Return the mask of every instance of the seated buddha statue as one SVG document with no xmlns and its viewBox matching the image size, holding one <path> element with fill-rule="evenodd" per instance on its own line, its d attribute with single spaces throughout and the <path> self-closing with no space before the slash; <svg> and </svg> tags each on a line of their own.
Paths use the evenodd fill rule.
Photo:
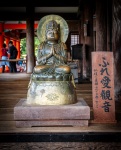
<svg viewBox="0 0 121 150">
<path fill-rule="evenodd" d="M 38 76 L 36 77 L 38 77 L 42 78 L 46 80 L 50 79 L 63 80 L 68 80 L 69 76 L 71 72 L 71 70 L 69 66 L 65 64 L 67 64 L 67 49 L 66 44 L 60 41 L 60 27 L 55 20 L 50 20 L 46 26 L 46 33 L 45 31 L 46 40 L 40 44 L 37 56 L 37 60 L 38 66 L 37 64 L 34 68 L 33 74 Z"/>
<path fill-rule="evenodd" d="M 33 72 L 31 75 L 30 81 L 28 87 L 27 99 L 26 104 L 31 105 L 63 105 L 76 103 L 77 101 L 76 93 L 75 88 L 75 84 L 73 79 L 73 75 L 71 72 L 71 68 L 67 64 L 67 48 L 65 43 L 64 42 L 64 38 L 62 41 L 62 37 L 67 37 L 63 35 L 67 32 L 67 27 L 65 32 L 62 32 L 63 27 L 65 28 L 67 24 L 66 23 L 62 17 L 55 15 L 48 15 L 50 16 L 46 16 L 40 20 L 40 22 L 38 26 L 37 32 L 40 42 L 41 40 L 39 47 L 37 55 L 37 65 L 33 68 Z"/>
</svg>

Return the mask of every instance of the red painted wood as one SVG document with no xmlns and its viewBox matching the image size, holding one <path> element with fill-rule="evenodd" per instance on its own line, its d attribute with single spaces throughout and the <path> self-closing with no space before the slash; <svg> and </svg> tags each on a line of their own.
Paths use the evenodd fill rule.
<svg viewBox="0 0 121 150">
<path fill-rule="evenodd" d="M 15 29 L 13 30 L 18 29 L 26 29 L 26 24 L 4 24 L 4 29 Z M 39 24 L 34 24 L 34 28 L 36 29 L 38 25 Z"/>
<path fill-rule="evenodd" d="M 20 41 L 16 41 L 16 47 L 18 51 L 17 59 L 20 59 Z"/>
<path fill-rule="evenodd" d="M 8 44 L 10 40 L 10 37 L 5 37 L 5 39 L 7 47 L 8 47 Z"/>
<path fill-rule="evenodd" d="M 4 24 L 0 23 L 0 59 L 2 54 L 1 48 L 2 50 L 2 46 L 4 42 L 3 29 L 3 25 Z"/>
</svg>

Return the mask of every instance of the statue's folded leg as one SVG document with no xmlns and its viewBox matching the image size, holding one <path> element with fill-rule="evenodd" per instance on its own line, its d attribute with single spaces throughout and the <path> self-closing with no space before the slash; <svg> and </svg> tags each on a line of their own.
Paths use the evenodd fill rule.
<svg viewBox="0 0 121 150">
<path fill-rule="evenodd" d="M 48 69 L 52 66 L 46 65 L 38 65 L 34 67 L 34 73 L 38 74 L 41 73 L 48 71 Z"/>
<path fill-rule="evenodd" d="M 62 81 L 60 80 L 65 81 L 70 81 L 71 75 L 71 70 L 69 66 L 65 65 L 58 65 L 60 66 L 56 66 L 55 69 L 56 76 L 56 80 L 59 80 Z"/>
<path fill-rule="evenodd" d="M 69 66 L 65 65 L 60 65 L 55 67 L 55 72 L 58 73 L 67 74 L 71 73 L 71 68 Z"/>
<path fill-rule="evenodd" d="M 46 80 L 47 81 L 51 80 L 55 80 L 54 70 L 53 65 L 38 65 L 34 67 L 34 70 L 32 75 L 32 79 L 35 80 L 41 81 L 42 80 Z"/>
</svg>

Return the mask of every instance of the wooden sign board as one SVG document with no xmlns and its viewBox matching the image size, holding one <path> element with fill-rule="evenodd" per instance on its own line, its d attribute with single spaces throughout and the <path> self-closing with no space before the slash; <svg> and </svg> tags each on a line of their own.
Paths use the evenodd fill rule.
<svg viewBox="0 0 121 150">
<path fill-rule="evenodd" d="M 99 123 L 114 123 L 116 122 L 115 117 L 115 108 L 114 91 L 114 63 L 113 52 L 92 52 L 92 84 L 93 104 L 94 122 Z"/>
</svg>

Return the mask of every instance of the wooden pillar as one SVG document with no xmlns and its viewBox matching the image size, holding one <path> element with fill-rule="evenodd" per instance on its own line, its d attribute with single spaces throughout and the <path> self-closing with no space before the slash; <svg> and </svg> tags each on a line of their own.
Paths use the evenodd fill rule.
<svg viewBox="0 0 121 150">
<path fill-rule="evenodd" d="M 84 17 L 85 15 L 84 20 L 84 22 L 86 26 L 86 31 L 84 31 L 85 33 L 84 32 L 85 42 L 85 52 L 86 66 L 85 64 L 86 69 L 85 67 L 86 73 L 86 77 L 90 79 L 91 81 L 91 69 L 92 71 L 91 62 L 91 53 L 93 50 L 93 46 L 94 48 L 93 43 L 93 8 L 94 10 L 93 6 L 94 8 L 93 1 L 91 0 L 87 0 L 85 4 L 85 12 Z"/>
<path fill-rule="evenodd" d="M 96 0 L 96 51 L 107 51 L 107 0 L 104 1 L 106 2 L 104 2 L 101 0 Z"/>
<path fill-rule="evenodd" d="M 2 50 L 2 46 L 4 42 L 3 27 L 3 23 L 0 23 L 0 59 L 2 54 L 1 48 Z"/>
<path fill-rule="evenodd" d="M 107 0 L 107 51 L 112 51 L 112 0 Z"/>
<path fill-rule="evenodd" d="M 113 48 L 115 64 L 115 79 L 114 77 L 115 83 L 115 98 L 116 100 L 120 100 L 121 90 L 121 14 L 120 16 L 121 12 L 121 1 L 117 0 L 113 0 L 112 3 L 113 1 L 112 7 L 113 5 L 113 12 L 112 10 L 113 20 L 113 34 L 112 32 L 113 38 Z"/>
<path fill-rule="evenodd" d="M 86 46 L 84 41 L 83 48 L 83 53 L 82 51 L 83 55 L 83 58 L 82 63 L 83 63 L 82 67 L 83 71 L 83 78 L 84 80 L 87 76 L 86 63 L 86 51 L 85 53 L 86 49 Z"/>
<path fill-rule="evenodd" d="M 82 33 L 81 40 L 81 41 L 83 45 L 83 58 L 82 62 L 83 66 L 82 64 L 83 72 L 83 78 L 88 78 L 86 77 L 90 78 L 91 81 L 91 53 L 93 50 L 93 4 L 92 0 L 87 0 L 82 4 L 84 5 L 83 8 L 82 13 L 83 11 L 81 22 L 82 20 L 81 26 L 82 30 L 81 35 Z"/>
<path fill-rule="evenodd" d="M 5 37 L 5 42 L 8 49 L 9 40 L 10 42 L 10 37 Z M 9 59 L 10 55 L 8 52 L 8 57 Z"/>
<path fill-rule="evenodd" d="M 27 7 L 26 10 L 27 15 L 26 26 L 27 27 L 26 32 L 26 40 L 27 54 L 27 73 L 32 73 L 33 71 L 34 65 L 35 67 L 35 63 L 34 48 L 34 7 Z"/>
<path fill-rule="evenodd" d="M 8 44 L 10 40 L 10 37 L 6 37 L 5 40 L 7 46 L 8 48 Z"/>
<path fill-rule="evenodd" d="M 81 34 L 81 41 L 80 41 L 82 45 L 83 43 L 82 56 L 82 67 L 81 65 L 82 69 L 82 73 L 81 71 L 82 75 L 82 78 L 85 78 L 86 76 L 86 66 L 85 53 L 85 43 L 84 30 L 84 16 L 85 10 L 83 5 L 81 12 L 82 10 L 81 19 L 81 32 L 80 30 Z"/>
<path fill-rule="evenodd" d="M 16 48 L 16 40 L 15 39 L 11 40 L 13 41 L 13 44 Z"/>
<path fill-rule="evenodd" d="M 16 47 L 18 51 L 17 59 L 20 59 L 20 40 L 17 40 L 16 43 Z"/>
</svg>

